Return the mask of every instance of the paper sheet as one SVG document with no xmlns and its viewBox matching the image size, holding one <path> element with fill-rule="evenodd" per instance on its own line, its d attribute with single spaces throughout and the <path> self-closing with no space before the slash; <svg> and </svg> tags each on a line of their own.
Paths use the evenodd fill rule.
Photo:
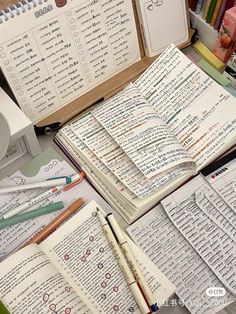
<svg viewBox="0 0 236 314">
<path fill-rule="evenodd" d="M 127 231 L 136 244 L 143 250 L 158 267 L 177 287 L 176 292 L 181 300 L 179 306 L 185 305 L 192 314 L 199 314 L 204 313 L 213 314 L 232 302 L 236 300 L 228 291 L 224 297 L 208 297 L 205 290 L 210 287 L 222 287 L 222 284 L 212 271 L 181 234 L 173 224 L 169 218 L 161 205 L 158 205 L 133 224 L 127 228 Z"/>
</svg>

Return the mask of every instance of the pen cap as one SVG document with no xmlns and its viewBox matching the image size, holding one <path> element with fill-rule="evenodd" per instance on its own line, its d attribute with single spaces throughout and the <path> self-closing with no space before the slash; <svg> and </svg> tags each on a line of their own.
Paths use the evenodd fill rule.
<svg viewBox="0 0 236 314">
<path fill-rule="evenodd" d="M 112 215 L 114 214 L 109 214 L 108 213 L 107 218 L 111 226 L 114 231 L 116 236 L 119 243 L 122 243 L 126 241 L 124 237 L 123 232 L 117 222 L 114 216 Z"/>
</svg>

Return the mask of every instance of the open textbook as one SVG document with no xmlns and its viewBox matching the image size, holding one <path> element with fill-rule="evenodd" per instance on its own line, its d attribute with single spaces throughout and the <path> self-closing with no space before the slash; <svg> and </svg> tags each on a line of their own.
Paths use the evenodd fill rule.
<svg viewBox="0 0 236 314">
<path fill-rule="evenodd" d="M 56 137 L 56 141 L 81 167 L 103 195 L 119 212 L 128 223 L 132 222 L 153 206 L 160 200 L 198 171 L 214 160 L 233 145 L 236 141 L 236 112 L 235 99 L 202 71 L 177 49 L 174 45 L 170 45 L 164 52 L 136 81 L 114 96 L 81 114 L 59 131 Z"/>
<path fill-rule="evenodd" d="M 219 176 L 217 185 L 210 185 L 202 175 L 197 176 L 166 198 L 157 206 L 131 226 L 127 230 L 131 237 L 159 268 L 176 286 L 176 292 L 190 312 L 196 314 L 206 313 L 211 314 L 215 313 L 232 302 L 236 300 L 236 276 L 235 272 L 236 258 L 236 210 L 230 204 L 236 193 L 232 191 L 232 183 L 236 178 L 236 160 L 232 160 L 222 167 L 231 168 L 231 172 L 223 172 L 221 168 L 218 169 Z M 217 295 L 206 293 L 211 288 L 223 288 L 222 293 Z M 209 176 L 213 179 L 213 171 Z M 219 193 L 220 189 L 224 198 Z M 214 190 L 212 186 L 219 189 Z"/>
<path fill-rule="evenodd" d="M 34 244 L 27 246 L 11 256 L 0 264 L 0 298 L 11 313 L 18 314 L 40 314 L 49 311 L 53 313 L 75 314 L 96 313 L 140 313 L 119 266 L 103 232 L 97 216 L 97 203 L 92 201 L 39 245 Z M 175 287 L 139 249 L 130 240 L 130 245 L 145 276 L 157 300 L 159 306 L 174 293 Z"/>
</svg>

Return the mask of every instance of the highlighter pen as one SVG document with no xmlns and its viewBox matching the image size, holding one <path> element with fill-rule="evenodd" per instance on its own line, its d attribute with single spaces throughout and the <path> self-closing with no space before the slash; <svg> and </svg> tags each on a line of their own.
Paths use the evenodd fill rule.
<svg viewBox="0 0 236 314">
<path fill-rule="evenodd" d="M 26 212 L 19 215 L 14 216 L 10 218 L 4 219 L 0 219 L 0 229 L 6 228 L 6 227 L 17 224 L 24 221 L 38 217 L 55 211 L 63 208 L 64 206 L 63 202 L 61 201 L 59 201 L 54 203 Z"/>
<path fill-rule="evenodd" d="M 84 204 L 84 202 L 82 198 L 80 198 L 76 200 L 71 204 L 60 214 L 53 220 L 42 230 L 37 234 L 30 239 L 25 245 L 27 245 L 35 243 L 39 244 L 41 242 L 48 236 L 61 224 L 68 218 Z"/>
<path fill-rule="evenodd" d="M 74 186 L 75 182 L 79 183 L 82 179 L 83 178 L 83 174 L 76 174 L 70 179 L 72 179 L 72 183 L 69 184 L 64 186 L 58 186 L 54 187 L 47 191 L 42 193 L 28 201 L 14 208 L 8 212 L 3 215 L 2 217 L 5 219 L 9 218 L 15 215 L 40 202 L 58 192 L 63 190 L 65 191 Z"/>
<path fill-rule="evenodd" d="M 111 214 L 111 213 L 107 215 L 107 219 L 117 240 L 121 247 L 124 254 L 137 281 L 140 286 L 145 298 L 146 298 L 148 304 L 152 311 L 155 312 L 159 310 L 156 300 L 139 266 L 135 258 L 129 245 L 124 236 L 123 232 L 117 222 L 113 214 Z"/>
<path fill-rule="evenodd" d="M 46 181 L 40 182 L 36 182 L 27 184 L 10 186 L 6 187 L 1 187 L 0 185 L 0 195 L 3 194 L 12 193 L 10 192 L 24 191 L 29 189 L 42 188 L 46 188 L 64 185 L 69 184 L 72 182 L 71 178 L 66 176 L 62 176 L 64 177 L 58 177 L 47 179 Z"/>
<path fill-rule="evenodd" d="M 150 313 L 149 307 L 148 306 L 136 281 L 122 252 L 117 242 L 107 221 L 101 211 L 97 207 L 97 216 L 105 236 L 111 248 L 119 266 L 124 276 L 134 298 L 138 306 L 141 313 L 144 314 Z"/>
</svg>

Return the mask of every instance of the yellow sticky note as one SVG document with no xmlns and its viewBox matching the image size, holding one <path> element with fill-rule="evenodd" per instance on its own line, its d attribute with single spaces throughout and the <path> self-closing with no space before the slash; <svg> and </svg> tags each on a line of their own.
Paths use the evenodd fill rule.
<svg viewBox="0 0 236 314">
<path fill-rule="evenodd" d="M 225 65 L 222 61 L 215 56 L 204 44 L 200 42 L 198 42 L 193 45 L 193 49 L 203 58 L 216 69 L 219 71 L 223 70 L 223 69 Z"/>
</svg>

